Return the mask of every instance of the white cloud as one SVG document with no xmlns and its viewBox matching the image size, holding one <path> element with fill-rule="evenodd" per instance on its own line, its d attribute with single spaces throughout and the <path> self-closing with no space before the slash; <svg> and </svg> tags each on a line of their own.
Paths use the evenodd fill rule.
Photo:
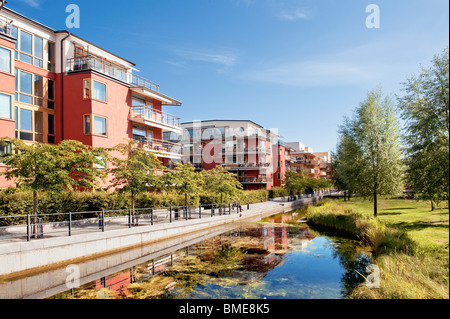
<svg viewBox="0 0 450 319">
<path fill-rule="evenodd" d="M 20 0 L 20 1 L 25 3 L 34 8 L 39 8 L 41 4 L 41 0 Z"/>
<path fill-rule="evenodd" d="M 175 50 L 175 54 L 183 60 L 179 61 L 171 61 L 170 64 L 174 66 L 186 66 L 186 61 L 203 62 L 217 65 L 221 68 L 217 69 L 219 73 L 225 72 L 227 70 L 235 64 L 237 60 L 236 54 L 230 51 L 222 51 L 200 50 Z"/>
<path fill-rule="evenodd" d="M 277 15 L 277 18 L 284 21 L 292 21 L 300 19 L 307 19 L 309 16 L 305 10 L 303 9 L 298 8 L 296 9 L 291 11 L 285 10 L 280 11 Z"/>
</svg>

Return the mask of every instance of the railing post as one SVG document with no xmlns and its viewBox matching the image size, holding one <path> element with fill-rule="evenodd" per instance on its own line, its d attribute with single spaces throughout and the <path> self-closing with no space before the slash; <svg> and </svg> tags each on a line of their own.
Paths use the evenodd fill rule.
<svg viewBox="0 0 450 319">
<path fill-rule="evenodd" d="M 102 226 L 101 228 L 103 233 L 105 230 L 105 224 L 104 211 L 102 211 L 101 216 L 101 220 L 102 222 L 101 226 Z"/>
<path fill-rule="evenodd" d="M 185 206 L 185 218 L 187 222 L 188 219 L 188 206 Z"/>
<path fill-rule="evenodd" d="M 201 205 L 199 205 L 199 219 L 203 218 L 201 216 Z"/>
<path fill-rule="evenodd" d="M 69 218 L 68 231 L 68 235 L 71 236 L 72 234 L 72 212 L 69 212 Z"/>
<path fill-rule="evenodd" d="M 132 222 L 131 209 L 128 209 L 128 222 L 129 228 L 132 228 Z"/>
<path fill-rule="evenodd" d="M 153 209 L 152 207 L 150 213 L 151 211 L 151 224 L 153 227 L 153 222 L 154 224 L 153 219 Z"/>
<path fill-rule="evenodd" d="M 231 204 L 229 202 L 229 215 L 231 215 Z"/>
<path fill-rule="evenodd" d="M 211 217 L 215 216 L 214 215 L 214 205 L 211 205 Z"/>
<path fill-rule="evenodd" d="M 171 224 L 172 222 L 172 207 L 170 207 L 169 210 L 169 218 Z"/>
<path fill-rule="evenodd" d="M 27 241 L 30 241 L 31 240 L 30 231 L 31 224 L 30 219 L 30 214 L 27 214 Z"/>
</svg>

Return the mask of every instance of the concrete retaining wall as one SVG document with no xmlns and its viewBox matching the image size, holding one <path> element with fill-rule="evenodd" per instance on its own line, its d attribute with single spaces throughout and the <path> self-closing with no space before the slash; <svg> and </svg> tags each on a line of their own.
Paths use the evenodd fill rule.
<svg viewBox="0 0 450 319">
<path fill-rule="evenodd" d="M 282 212 L 286 212 L 307 205 L 315 203 L 323 198 L 320 196 L 302 199 L 292 202 L 269 202 L 251 205 L 250 210 L 246 210 L 239 214 L 234 213 L 227 215 L 184 221 L 179 221 L 171 223 L 139 227 L 128 229 L 112 230 L 101 233 L 94 233 L 63 237 L 35 240 L 28 242 L 13 242 L 0 245 L 0 277 L 8 277 L 25 272 L 39 271 L 43 267 L 47 268 L 67 264 L 81 260 L 112 253 L 187 234 L 240 221 L 257 219 Z"/>
</svg>

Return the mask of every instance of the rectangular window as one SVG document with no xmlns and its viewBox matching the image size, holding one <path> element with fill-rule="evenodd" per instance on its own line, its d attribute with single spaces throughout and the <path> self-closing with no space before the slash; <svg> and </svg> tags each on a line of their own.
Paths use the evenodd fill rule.
<svg viewBox="0 0 450 319">
<path fill-rule="evenodd" d="M 7 49 L 0 47 L 0 71 L 11 73 L 11 51 Z"/>
<path fill-rule="evenodd" d="M 93 83 L 93 87 L 94 91 L 93 98 L 98 100 L 106 102 L 106 84 L 101 83 L 94 80 Z"/>
<path fill-rule="evenodd" d="M 51 109 L 55 109 L 55 82 L 52 80 L 48 80 L 47 83 L 47 88 L 48 86 L 47 93 L 47 100 L 48 98 L 47 104 L 47 108 Z"/>
<path fill-rule="evenodd" d="M 55 122 L 54 120 L 55 116 L 51 114 L 48 114 L 48 143 L 53 144 L 55 143 Z"/>
<path fill-rule="evenodd" d="M 20 60 L 27 63 L 32 64 L 33 60 L 32 55 L 32 35 L 22 30 L 20 32 Z"/>
<path fill-rule="evenodd" d="M 47 69 L 52 72 L 55 72 L 55 44 L 51 42 L 47 42 L 47 58 L 48 62 Z"/>
<path fill-rule="evenodd" d="M 91 116 L 89 115 L 85 115 L 84 118 L 84 134 L 91 134 Z"/>
<path fill-rule="evenodd" d="M 43 67 L 43 39 L 39 37 L 35 36 L 34 37 L 34 65 L 41 68 Z"/>
<path fill-rule="evenodd" d="M 12 105 L 11 96 L 9 95 L 4 94 L 0 93 L 0 118 L 5 118 L 12 119 Z"/>
<path fill-rule="evenodd" d="M 43 117 L 43 113 L 38 111 L 36 111 L 34 112 L 35 120 L 34 124 L 35 128 L 35 141 L 43 143 L 44 141 L 44 136 Z"/>
<path fill-rule="evenodd" d="M 20 131 L 19 136 L 20 140 L 33 141 L 33 114 L 31 110 L 24 109 L 20 109 L 20 122 L 19 120 L 20 126 Z"/>
<path fill-rule="evenodd" d="M 106 118 L 98 117 L 99 116 L 94 116 L 94 134 L 97 135 L 101 135 L 105 136 L 107 135 L 107 131 L 106 122 L 107 124 Z"/>
<path fill-rule="evenodd" d="M 2 142 L 4 143 L 0 143 L 0 164 L 2 164 L 3 163 L 1 157 L 8 154 L 11 154 L 11 143 L 9 142 Z"/>
<path fill-rule="evenodd" d="M 34 104 L 41 107 L 43 106 L 44 88 L 43 81 L 43 77 L 36 75 L 34 75 Z"/>
<path fill-rule="evenodd" d="M 83 80 L 84 96 L 82 97 L 85 99 L 90 99 L 91 97 L 91 81 L 89 80 Z"/>
<path fill-rule="evenodd" d="M 32 75 L 23 71 L 20 71 L 20 90 L 19 101 L 25 103 L 29 104 L 33 104 L 32 91 Z"/>
</svg>

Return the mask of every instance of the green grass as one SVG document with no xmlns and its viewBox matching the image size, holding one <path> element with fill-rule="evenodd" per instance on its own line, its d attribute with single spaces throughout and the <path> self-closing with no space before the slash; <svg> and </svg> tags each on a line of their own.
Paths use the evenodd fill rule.
<svg viewBox="0 0 450 319">
<path fill-rule="evenodd" d="M 357 287 L 349 297 L 354 298 L 388 299 L 392 298 L 401 299 L 449 299 L 449 219 L 448 208 L 439 208 L 432 212 L 428 203 L 419 202 L 411 200 L 383 199 L 379 201 L 378 219 L 373 217 L 373 203 L 362 199 L 352 198 L 351 202 L 340 200 L 327 200 L 315 207 L 309 208 L 307 214 L 308 222 L 337 229 L 355 236 L 373 250 L 373 262 L 380 267 L 381 287 L 376 289 L 369 288 L 364 284 Z"/>
<path fill-rule="evenodd" d="M 439 246 L 448 247 L 449 241 L 449 212 L 448 208 L 436 208 L 432 212 L 430 203 L 421 201 L 400 199 L 382 199 L 378 201 L 378 219 L 391 227 L 404 231 L 415 241 L 422 246 L 427 247 L 438 245 Z M 349 209 L 353 209 L 361 213 L 366 216 L 373 216 L 373 202 L 359 198 L 353 198 L 349 201 L 338 200 L 339 202 Z"/>
</svg>

